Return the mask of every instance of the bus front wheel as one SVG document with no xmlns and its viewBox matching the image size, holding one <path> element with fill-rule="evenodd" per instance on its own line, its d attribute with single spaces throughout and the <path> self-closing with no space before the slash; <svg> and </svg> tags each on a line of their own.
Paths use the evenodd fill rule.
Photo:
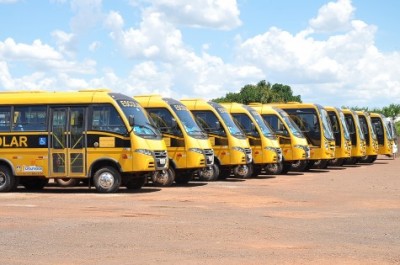
<svg viewBox="0 0 400 265">
<path fill-rule="evenodd" d="M 270 163 L 265 166 L 265 170 L 267 175 L 276 175 L 281 173 L 283 169 L 283 164 L 281 163 Z"/>
<path fill-rule="evenodd" d="M 159 171 L 155 171 L 152 176 L 152 179 L 153 185 L 158 186 L 164 187 L 171 186 L 173 183 L 175 179 L 175 173 L 173 169 L 169 168 L 169 169 Z"/>
<path fill-rule="evenodd" d="M 93 179 L 94 185 L 97 191 L 103 193 L 110 193 L 115 192 L 119 189 L 121 182 L 121 176 L 120 174 L 115 168 L 111 167 L 103 167 L 96 171 L 94 175 L 93 174 Z"/>
</svg>

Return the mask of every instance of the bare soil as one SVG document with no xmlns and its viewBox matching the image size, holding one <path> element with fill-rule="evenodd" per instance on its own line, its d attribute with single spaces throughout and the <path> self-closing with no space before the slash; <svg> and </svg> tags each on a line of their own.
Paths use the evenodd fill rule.
<svg viewBox="0 0 400 265">
<path fill-rule="evenodd" d="M 292 173 L 276 176 L 263 176 L 251 179 L 230 179 L 214 182 L 192 182 L 187 185 L 160 188 L 145 186 L 142 190 L 134 192 L 121 189 L 117 194 L 99 194 L 85 187 L 65 188 L 50 186 L 39 192 L 27 192 L 21 186 L 16 193 L 0 193 L 0 264 L 203 264 L 400 264 L 400 158 L 393 159 L 382 156 L 374 164 L 331 167 L 326 170 L 312 170 L 306 173 Z"/>
</svg>

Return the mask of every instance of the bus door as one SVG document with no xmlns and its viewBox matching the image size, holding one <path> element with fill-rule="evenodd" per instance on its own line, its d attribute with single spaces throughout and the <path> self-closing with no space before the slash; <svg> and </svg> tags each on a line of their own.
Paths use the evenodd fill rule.
<svg viewBox="0 0 400 265">
<path fill-rule="evenodd" d="M 56 177 L 86 177 L 86 151 L 87 145 L 86 141 L 85 126 L 86 108 L 82 107 L 57 107 L 51 109 L 51 126 L 50 137 L 51 141 L 50 146 L 50 164 L 51 176 Z"/>
</svg>

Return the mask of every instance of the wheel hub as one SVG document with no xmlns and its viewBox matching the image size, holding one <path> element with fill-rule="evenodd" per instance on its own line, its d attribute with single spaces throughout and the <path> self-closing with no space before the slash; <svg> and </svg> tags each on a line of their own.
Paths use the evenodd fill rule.
<svg viewBox="0 0 400 265">
<path fill-rule="evenodd" d="M 168 177 L 169 177 L 167 172 L 164 169 L 163 171 L 155 173 L 155 182 L 159 183 L 160 184 L 164 184 L 168 182 Z"/>
<path fill-rule="evenodd" d="M 114 183 L 114 178 L 112 174 L 108 172 L 105 172 L 101 174 L 99 178 L 99 185 L 104 189 L 108 189 L 112 187 Z"/>
</svg>

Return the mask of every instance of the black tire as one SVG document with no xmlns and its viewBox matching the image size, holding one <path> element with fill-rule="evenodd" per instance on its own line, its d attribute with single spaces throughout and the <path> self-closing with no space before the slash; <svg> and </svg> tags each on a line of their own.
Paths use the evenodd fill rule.
<svg viewBox="0 0 400 265">
<path fill-rule="evenodd" d="M 306 171 L 305 170 L 308 165 L 308 160 L 299 160 L 291 164 L 291 171 L 302 172 Z"/>
<path fill-rule="evenodd" d="M 11 173 L 10 169 L 6 166 L 2 165 L 1 167 L 0 165 L 0 192 L 8 192 L 13 190 L 16 189 L 16 188 L 18 184 L 18 178 L 17 178 Z"/>
<path fill-rule="evenodd" d="M 313 166 L 313 168 L 320 169 L 325 169 L 329 166 L 328 165 L 329 160 L 323 159 L 325 160 L 316 160 Z"/>
<path fill-rule="evenodd" d="M 231 169 L 229 168 L 224 168 L 220 169 L 220 170 L 218 178 L 220 180 L 225 180 L 227 178 L 231 177 Z"/>
<path fill-rule="evenodd" d="M 284 163 L 283 166 L 282 170 L 280 174 L 287 174 L 291 169 L 291 164 L 288 164 Z"/>
<path fill-rule="evenodd" d="M 345 164 L 350 165 L 355 165 L 358 161 L 359 158 L 357 157 L 350 157 L 352 158 L 348 158 L 345 160 Z"/>
<path fill-rule="evenodd" d="M 236 166 L 233 170 L 233 174 L 235 178 L 244 178 L 242 179 L 249 177 L 250 173 L 251 174 L 249 166 L 251 164 L 246 164 L 244 165 L 240 165 Z"/>
<path fill-rule="evenodd" d="M 145 176 L 142 177 L 129 179 L 125 184 L 126 188 L 130 190 L 138 190 L 142 188 L 145 185 L 147 177 Z"/>
<path fill-rule="evenodd" d="M 281 173 L 283 169 L 283 164 L 281 163 L 270 163 L 265 166 L 265 170 L 267 175 L 277 175 Z"/>
<path fill-rule="evenodd" d="M 180 173 L 175 176 L 175 183 L 180 184 L 186 184 L 190 181 L 192 180 L 193 176 L 193 174 L 192 173 L 184 172 L 178 172 Z"/>
<path fill-rule="evenodd" d="M 253 177 L 257 177 L 257 176 L 261 175 L 262 169 L 262 167 L 260 166 L 254 166 L 253 169 Z"/>
<path fill-rule="evenodd" d="M 93 176 L 93 182 L 95 187 L 98 192 L 103 193 L 111 193 L 116 192 L 119 188 L 121 184 L 121 176 L 120 174 L 115 168 L 111 167 L 103 167 L 96 171 L 94 175 Z"/>
<path fill-rule="evenodd" d="M 154 186 L 163 187 L 167 187 L 172 185 L 175 179 L 175 171 L 171 168 L 168 169 L 160 171 L 155 171 L 152 176 L 152 181 Z"/>
<path fill-rule="evenodd" d="M 201 169 L 198 171 L 199 179 L 203 181 L 213 181 L 217 179 L 219 174 L 219 169 L 217 165 L 214 164 L 206 168 Z M 218 174 L 216 174 L 216 171 L 218 171 Z"/>
<path fill-rule="evenodd" d="M 72 187 L 77 186 L 80 182 L 80 180 L 79 179 L 69 178 L 58 178 L 54 180 L 57 185 L 63 187 Z"/>
<path fill-rule="evenodd" d="M 370 155 L 372 156 L 368 156 L 368 163 L 372 163 L 375 162 L 376 158 L 377 160 L 377 155 Z"/>
<path fill-rule="evenodd" d="M 327 163 L 331 166 L 343 166 L 343 165 L 345 161 L 345 159 L 343 158 L 338 158 L 330 160 L 329 159 L 329 163 Z"/>
<path fill-rule="evenodd" d="M 306 168 L 305 166 L 304 171 L 309 171 L 311 169 L 315 162 L 315 160 L 309 160 L 307 163 Z"/>
<path fill-rule="evenodd" d="M 25 187 L 25 189 L 33 191 L 37 191 L 41 190 L 48 184 L 49 180 L 50 179 L 42 178 L 34 178 L 28 177 L 20 180 L 21 184 Z"/>
<path fill-rule="evenodd" d="M 365 156 L 360 158 L 358 162 L 363 163 L 372 163 L 376 160 L 377 156 L 372 155 L 370 156 Z"/>
</svg>

